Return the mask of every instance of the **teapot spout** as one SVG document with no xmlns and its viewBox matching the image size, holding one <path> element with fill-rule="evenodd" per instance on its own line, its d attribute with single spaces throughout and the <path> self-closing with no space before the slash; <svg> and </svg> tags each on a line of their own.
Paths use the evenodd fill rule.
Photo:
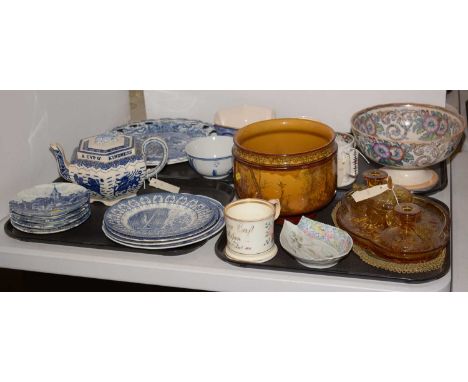
<svg viewBox="0 0 468 382">
<path fill-rule="evenodd" d="M 50 149 L 54 156 L 57 162 L 58 167 L 58 171 L 62 178 L 63 178 L 68 181 L 72 182 L 72 180 L 70 176 L 69 167 L 69 162 L 66 160 L 64 151 L 61 145 L 57 143 L 55 143 L 50 145 Z"/>
</svg>

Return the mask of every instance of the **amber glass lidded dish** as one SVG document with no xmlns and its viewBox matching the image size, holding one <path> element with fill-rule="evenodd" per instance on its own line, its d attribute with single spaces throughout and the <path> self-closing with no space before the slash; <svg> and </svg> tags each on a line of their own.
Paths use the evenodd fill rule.
<svg viewBox="0 0 468 382">
<path fill-rule="evenodd" d="M 307 119 L 288 118 L 262 121 L 251 124 L 239 130 L 235 135 L 233 151 L 234 161 L 234 183 L 237 194 L 241 198 L 279 199 L 281 204 L 281 215 L 295 215 L 308 213 L 324 207 L 332 200 L 336 192 L 337 172 L 337 146 L 333 129 L 322 123 Z"/>
</svg>

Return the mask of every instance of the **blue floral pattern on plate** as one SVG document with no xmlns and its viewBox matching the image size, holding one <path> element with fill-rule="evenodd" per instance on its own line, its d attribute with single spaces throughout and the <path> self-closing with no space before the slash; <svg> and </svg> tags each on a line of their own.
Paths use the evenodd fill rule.
<svg viewBox="0 0 468 382">
<path fill-rule="evenodd" d="M 197 120 L 164 118 L 162 119 L 153 119 L 124 125 L 117 127 L 112 130 L 135 138 L 136 144 L 141 150 L 142 142 L 148 138 L 156 136 L 162 138 L 167 144 L 169 151 L 169 155 L 168 164 L 172 164 L 184 162 L 188 160 L 184 150 L 186 145 L 194 138 L 207 136 L 216 132 L 212 124 Z M 149 145 L 147 151 L 147 165 L 152 166 L 157 165 L 160 161 L 162 154 L 161 147 L 154 145 Z"/>
<path fill-rule="evenodd" d="M 212 220 L 216 210 L 206 199 L 192 195 L 186 194 L 154 193 L 142 195 L 128 200 L 121 201 L 107 210 L 104 216 L 104 224 L 113 231 L 135 239 L 151 239 L 155 240 L 174 237 L 191 233 L 205 226 Z"/>
</svg>

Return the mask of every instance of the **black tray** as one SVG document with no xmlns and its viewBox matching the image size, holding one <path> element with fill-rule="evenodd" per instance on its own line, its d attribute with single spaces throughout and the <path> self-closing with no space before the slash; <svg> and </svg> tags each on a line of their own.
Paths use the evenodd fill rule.
<svg viewBox="0 0 468 382">
<path fill-rule="evenodd" d="M 362 261 L 353 251 L 347 256 L 333 267 L 325 269 L 314 269 L 303 266 L 299 263 L 281 247 L 279 238 L 282 227 L 280 224 L 275 224 L 275 242 L 278 247 L 278 253 L 273 259 L 261 264 L 254 264 L 238 263 L 227 258 L 224 252 L 227 242 L 226 233 L 225 229 L 215 245 L 215 252 L 220 259 L 237 266 L 253 268 L 317 274 L 358 278 L 410 283 L 420 283 L 435 280 L 444 276 L 450 270 L 451 256 L 451 249 L 450 242 L 447 247 L 445 260 L 443 266 L 437 270 L 422 273 L 402 274 L 373 267 Z M 313 219 L 327 224 L 334 225 L 331 216 L 332 210 L 345 193 L 345 191 L 338 191 L 333 201 L 325 208 L 307 216 Z M 431 198 L 433 200 L 448 211 L 447 205 L 435 199 Z"/>
<path fill-rule="evenodd" d="M 101 203 L 93 203 L 91 206 L 91 215 L 89 219 L 79 226 L 67 231 L 53 234 L 41 235 L 37 235 L 23 232 L 16 229 L 12 226 L 9 220 L 5 223 L 4 229 L 7 235 L 13 238 L 25 241 L 61 245 L 135 252 L 163 255 L 183 255 L 191 252 L 203 245 L 207 240 L 180 248 L 161 250 L 149 250 L 132 248 L 126 247 L 112 241 L 105 236 L 101 229 L 103 217 L 107 207 Z M 224 205 L 228 204 L 234 197 L 234 188 L 227 183 L 208 180 L 198 176 L 198 177 L 190 179 L 172 179 L 165 176 L 164 181 L 181 187 L 180 192 L 187 193 L 204 195 L 215 199 Z M 146 185 L 146 189 L 141 189 L 138 194 L 152 193 L 160 191 Z M 183 165 L 188 166 L 185 162 Z"/>
<path fill-rule="evenodd" d="M 446 188 L 448 182 L 447 171 L 447 164 L 445 160 L 435 165 L 428 167 L 436 172 L 439 178 L 437 184 L 432 188 L 428 190 L 420 191 L 412 191 L 413 194 L 426 195 L 431 195 L 436 193 Z M 363 184 L 365 183 L 362 176 L 362 173 L 367 170 L 383 168 L 384 167 L 372 161 L 366 162 L 359 154 L 358 161 L 359 173 L 355 183 L 359 183 Z M 352 184 L 347 186 L 338 188 L 340 190 L 349 190 L 352 188 Z"/>
</svg>

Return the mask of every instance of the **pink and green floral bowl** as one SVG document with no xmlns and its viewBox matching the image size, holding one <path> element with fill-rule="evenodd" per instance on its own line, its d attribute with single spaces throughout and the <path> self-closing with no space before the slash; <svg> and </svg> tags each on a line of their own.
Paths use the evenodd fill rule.
<svg viewBox="0 0 468 382">
<path fill-rule="evenodd" d="M 467 123 L 460 115 L 442 107 L 420 104 L 402 104 L 388 104 L 374 106 L 360 111 L 354 114 L 351 120 L 352 124 L 352 130 L 359 148 L 368 158 L 384 166 L 398 168 L 415 169 L 430 166 L 446 159 L 452 154 L 457 147 L 463 135 Z"/>
</svg>

